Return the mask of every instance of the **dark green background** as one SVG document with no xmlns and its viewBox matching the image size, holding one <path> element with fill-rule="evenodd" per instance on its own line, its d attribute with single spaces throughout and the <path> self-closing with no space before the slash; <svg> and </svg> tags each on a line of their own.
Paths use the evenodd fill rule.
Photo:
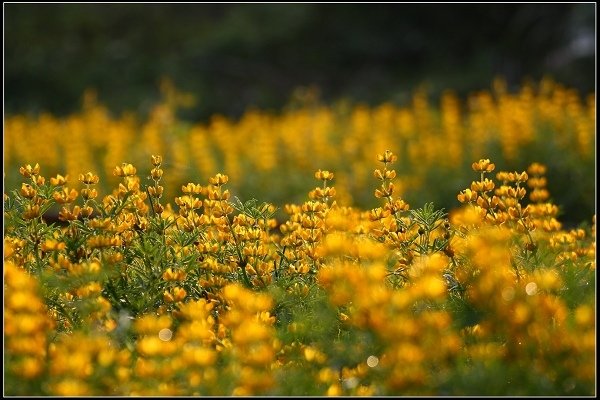
<svg viewBox="0 0 600 400">
<path fill-rule="evenodd" d="M 116 112 L 130 110 L 145 113 L 159 97 L 158 82 L 162 76 L 170 77 L 178 88 L 194 93 L 198 99 L 197 105 L 182 116 L 188 120 L 204 120 L 214 112 L 238 117 L 250 106 L 278 110 L 288 101 L 294 87 L 318 85 L 323 100 L 332 101 L 343 97 L 373 104 L 384 101 L 404 102 L 418 84 L 426 83 L 433 96 L 445 88 L 452 88 L 460 94 L 489 87 L 494 76 L 503 75 L 514 88 L 527 77 L 538 79 L 547 74 L 564 84 L 577 88 L 584 95 L 595 89 L 595 3 L 566 4 L 140 4 L 20 4 L 4 4 L 5 113 L 49 111 L 60 115 L 79 110 L 84 89 L 96 88 L 100 101 Z"/>
</svg>

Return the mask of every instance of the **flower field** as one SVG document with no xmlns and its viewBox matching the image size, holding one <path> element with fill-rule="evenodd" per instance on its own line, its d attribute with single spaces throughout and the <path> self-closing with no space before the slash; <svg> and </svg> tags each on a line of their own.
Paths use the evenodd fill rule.
<svg viewBox="0 0 600 400">
<path fill-rule="evenodd" d="M 595 101 L 549 80 L 509 93 L 498 80 L 492 92 L 473 93 L 464 104 L 448 90 L 434 107 L 422 91 L 415 93 L 410 106 L 323 105 L 310 100 L 277 114 L 254 109 L 235 121 L 217 115 L 207 124 L 190 124 L 177 117 L 177 110 L 191 100 L 165 83 L 165 99 L 141 122 L 135 114 L 113 117 L 89 95 L 81 112 L 67 117 L 14 115 L 5 118 L 4 271 L 5 395 L 191 396 L 262 395 L 346 396 L 596 395 L 595 225 L 594 196 Z M 587 205 L 592 214 L 573 222 Z M 561 221 L 563 215 L 571 217 L 569 226 Z"/>
<path fill-rule="evenodd" d="M 524 170 L 533 161 L 546 165 L 549 170 L 549 189 L 556 203 L 569 213 L 566 217 L 573 226 L 594 214 L 593 192 L 595 187 L 595 95 L 584 96 L 548 79 L 535 84 L 525 84 L 515 93 L 508 92 L 500 78 L 493 83 L 491 91 L 474 92 L 464 100 L 447 90 L 440 99 L 430 99 L 424 90 L 416 91 L 403 107 L 389 103 L 373 107 L 340 102 L 332 106 L 322 105 L 309 90 L 281 113 L 250 109 L 238 121 L 216 115 L 207 123 L 190 123 L 178 117 L 178 111 L 192 106 L 194 99 L 164 81 L 161 87 L 164 100 L 144 115 L 129 113 L 114 117 L 89 93 L 85 96 L 81 112 L 62 117 L 45 114 L 37 116 L 17 115 L 5 117 L 5 187 L 20 188 L 19 166 L 40 163 L 47 175 L 69 175 L 74 189 L 82 187 L 75 178 L 81 172 L 92 171 L 99 176 L 102 193 L 109 193 L 119 182 L 111 170 L 123 162 L 144 167 L 152 155 L 163 155 L 164 193 L 168 200 L 179 194 L 181 186 L 191 182 L 202 182 L 217 173 L 228 174 L 231 193 L 245 199 L 256 198 L 281 206 L 286 203 L 301 203 L 313 185 L 312 173 L 320 168 L 336 172 L 337 201 L 364 209 L 376 207 L 371 177 L 374 155 L 388 148 L 398 155 L 396 192 L 412 204 L 421 205 L 431 202 L 448 210 L 456 206 L 456 190 L 470 181 L 465 174 L 474 160 L 492 158 L 500 170 Z"/>
</svg>

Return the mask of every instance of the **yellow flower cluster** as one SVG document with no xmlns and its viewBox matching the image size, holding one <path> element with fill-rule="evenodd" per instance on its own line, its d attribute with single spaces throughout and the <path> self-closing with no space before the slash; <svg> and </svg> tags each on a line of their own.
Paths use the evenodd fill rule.
<svg viewBox="0 0 600 400">
<path fill-rule="evenodd" d="M 9 261 L 4 263 L 4 325 L 5 375 L 5 379 L 22 379 L 22 387 L 18 388 L 20 395 L 27 395 L 27 385 L 31 385 L 33 380 L 45 374 L 46 365 L 48 340 L 47 334 L 53 327 L 53 321 L 48 313 L 39 293 L 39 284 L 34 278 L 30 276 L 17 265 Z"/>
<path fill-rule="evenodd" d="M 236 396 L 260 395 L 268 393 L 275 383 L 272 371 L 272 366 L 275 360 L 275 353 L 278 349 L 279 343 L 274 337 L 274 330 L 272 326 L 276 320 L 269 312 L 272 306 L 272 302 L 268 295 L 254 293 L 249 291 L 238 284 L 227 285 L 223 290 L 223 296 L 230 309 L 224 318 L 224 323 L 231 331 L 231 345 L 227 350 L 233 361 L 230 365 L 234 387 L 232 394 Z"/>
<path fill-rule="evenodd" d="M 58 175 L 47 184 L 38 164 L 20 167 L 26 182 L 6 200 L 4 245 L 5 285 L 5 349 L 9 394 L 78 395 L 158 395 L 162 396 L 311 394 L 316 395 L 463 395 L 489 393 L 481 383 L 502 372 L 516 383 L 496 382 L 497 394 L 592 394 L 595 382 L 595 223 L 566 231 L 558 221 L 559 208 L 549 201 L 545 166 L 536 162 L 524 171 L 498 171 L 491 159 L 481 158 L 470 166 L 479 177 L 456 196 L 461 206 L 448 214 L 429 203 L 414 209 L 403 199 L 396 167 L 401 159 L 388 149 L 371 160 L 380 164 L 372 173 L 378 187 L 371 194 L 381 205 L 365 211 L 343 203 L 336 185 L 338 174 L 321 168 L 313 175 L 319 183 L 301 204 L 286 203 L 287 221 L 277 221 L 273 204 L 239 200 L 231 195 L 229 174 L 215 173 L 203 185 L 192 182 L 183 185 L 171 204 L 164 196 L 162 156 L 151 155 L 150 184 L 145 186 L 132 163 L 121 163 L 112 170 L 120 179 L 112 193 L 100 198 L 96 187 L 102 179 L 92 172 L 74 174 L 85 187 L 67 190 L 67 176 Z M 61 226 L 47 224 L 42 217 L 53 206 L 61 207 Z M 426 108 L 421 100 L 418 107 L 421 124 L 426 122 Z"/>
<path fill-rule="evenodd" d="M 50 376 L 48 384 L 50 392 L 58 396 L 88 396 L 100 393 L 106 393 L 112 395 L 120 395 L 125 389 L 119 385 L 119 374 L 124 375 L 129 368 L 129 363 L 130 356 L 128 352 L 119 350 L 116 344 L 103 334 L 95 334 L 87 335 L 81 332 L 77 332 L 70 335 L 63 335 L 50 346 L 48 363 Z M 98 379 L 99 375 L 103 379 Z"/>
<path fill-rule="evenodd" d="M 460 350 L 461 339 L 456 332 L 452 332 L 450 315 L 444 311 L 431 309 L 433 304 L 443 302 L 447 294 L 446 286 L 441 273 L 447 262 L 440 254 L 429 257 L 422 257 L 414 262 L 411 283 L 400 292 L 385 284 L 386 270 L 381 263 L 361 265 L 339 262 L 319 271 L 318 282 L 327 290 L 331 302 L 338 307 L 345 306 L 347 311 L 344 315 L 345 323 L 373 333 L 381 340 L 384 349 L 378 354 L 373 354 L 363 360 L 360 366 L 365 370 L 374 372 L 353 375 L 354 383 L 352 389 L 370 392 L 374 390 L 363 383 L 370 380 L 374 374 L 384 374 L 387 378 L 384 385 L 388 393 L 429 394 L 426 389 L 433 386 L 428 380 L 434 378 L 427 371 L 433 366 L 439 370 L 449 369 L 453 358 Z M 352 394 L 360 394 L 351 390 Z"/>
<path fill-rule="evenodd" d="M 514 256 L 511 252 L 513 232 L 505 227 L 486 226 L 459 240 L 454 245 L 473 261 L 468 268 L 456 276 L 469 286 L 468 295 L 472 304 L 485 316 L 480 322 L 465 329 L 463 338 L 465 345 L 464 351 L 480 366 L 490 365 L 501 360 L 519 365 L 523 368 L 530 368 L 543 375 L 555 378 L 560 375 L 574 377 L 593 373 L 593 347 L 590 333 L 592 317 L 587 314 L 590 306 L 579 306 L 573 315 L 559 292 L 564 288 L 560 272 L 555 269 L 542 267 L 530 272 L 515 274 Z M 581 315 L 580 323 L 588 327 L 583 329 L 575 328 L 582 335 L 574 334 L 573 327 L 578 325 L 568 319 Z M 569 354 L 568 359 L 556 365 L 556 360 L 561 358 L 561 354 Z"/>
</svg>

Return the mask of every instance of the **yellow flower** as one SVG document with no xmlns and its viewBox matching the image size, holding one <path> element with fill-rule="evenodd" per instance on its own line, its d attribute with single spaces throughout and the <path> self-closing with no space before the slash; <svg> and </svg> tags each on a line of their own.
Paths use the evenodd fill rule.
<svg viewBox="0 0 600 400">
<path fill-rule="evenodd" d="M 327 187 L 323 188 L 317 187 L 314 192 L 316 198 L 331 197 L 335 197 L 336 195 L 336 189 L 333 187 Z"/>
<path fill-rule="evenodd" d="M 549 192 L 545 189 L 538 189 L 536 188 L 531 192 L 529 197 L 532 202 L 536 203 L 540 203 L 546 201 L 550 196 Z"/>
<path fill-rule="evenodd" d="M 335 383 L 331 385 L 330 385 L 327 391 L 326 395 L 330 397 L 337 397 L 342 395 L 342 391 L 341 386 L 339 383 Z"/>
<path fill-rule="evenodd" d="M 477 200 L 478 194 L 470 189 L 464 189 L 466 190 L 460 192 L 457 196 L 458 201 L 462 203 L 468 203 Z"/>
<path fill-rule="evenodd" d="M 99 181 L 99 177 L 90 172 L 88 172 L 84 175 L 85 174 L 80 174 L 79 177 L 79 181 L 85 184 L 97 184 Z"/>
<path fill-rule="evenodd" d="M 390 197 L 393 193 L 394 189 L 394 187 L 393 183 L 389 183 L 388 187 L 386 188 L 382 186 L 380 189 L 376 189 L 374 193 L 375 197 L 378 198 Z"/>
<path fill-rule="evenodd" d="M 536 176 L 532 177 L 528 180 L 527 185 L 532 188 L 544 188 L 547 184 L 547 179 L 544 177 L 534 177 Z"/>
<path fill-rule="evenodd" d="M 208 196 L 210 200 L 228 200 L 230 196 L 230 194 L 229 190 L 226 190 L 222 192 L 220 192 L 220 190 L 211 189 L 209 188 L 208 192 Z"/>
<path fill-rule="evenodd" d="M 227 183 L 229 178 L 228 177 L 227 175 L 223 175 L 223 174 L 218 173 L 213 177 L 209 178 L 209 183 L 212 185 L 216 186 L 220 186 Z"/>
<path fill-rule="evenodd" d="M 85 206 L 81 208 L 80 215 L 84 218 L 86 218 L 92 215 L 93 211 L 93 208 L 90 206 Z"/>
<path fill-rule="evenodd" d="M 34 198 L 37 194 L 37 190 L 30 185 L 22 182 L 22 186 L 20 192 L 22 196 L 28 199 L 30 199 Z"/>
<path fill-rule="evenodd" d="M 155 335 L 156 336 L 147 336 L 142 338 L 138 340 L 137 344 L 137 348 L 140 353 L 145 356 L 150 357 L 161 355 L 167 355 L 173 352 L 175 349 L 173 345 L 173 342 L 161 340 L 159 336 Z"/>
<path fill-rule="evenodd" d="M 50 180 L 50 184 L 53 186 L 61 186 L 67 183 L 68 179 L 68 175 L 64 176 L 63 176 L 59 174 L 55 177 L 51 177 Z"/>
<path fill-rule="evenodd" d="M 170 328 L 172 324 L 172 320 L 171 317 L 165 315 L 160 317 L 153 315 L 144 315 L 136 320 L 134 324 L 135 330 L 137 333 L 147 335 L 157 335 L 163 329 Z"/>
<path fill-rule="evenodd" d="M 172 291 L 165 290 L 163 293 L 163 300 L 167 303 L 172 303 L 176 302 L 174 294 L 173 295 Z"/>
<path fill-rule="evenodd" d="M 66 378 L 52 385 L 53 392 L 58 396 L 84 396 L 92 394 L 88 384 L 77 379 L 71 378 Z"/>
<path fill-rule="evenodd" d="M 377 160 L 384 163 L 392 163 L 396 161 L 397 160 L 397 156 L 393 154 L 390 150 L 384 150 L 386 151 L 382 154 L 378 154 L 377 156 Z"/>
<path fill-rule="evenodd" d="M 186 274 L 184 270 L 173 271 L 173 269 L 169 267 L 163 274 L 162 278 L 168 281 L 177 281 L 185 279 Z"/>
<path fill-rule="evenodd" d="M 384 207 L 385 210 L 389 210 L 390 212 L 395 213 L 409 210 L 410 206 L 408 203 L 401 199 L 397 199 L 391 203 L 388 202 Z"/>
<path fill-rule="evenodd" d="M 184 361 L 194 366 L 206 367 L 212 365 L 216 359 L 216 354 L 214 350 L 202 347 L 190 346 L 188 345 L 184 347 L 183 357 Z"/>
<path fill-rule="evenodd" d="M 532 175 L 544 175 L 546 172 L 546 167 L 542 164 L 535 162 L 528 167 L 527 172 L 528 172 Z"/>
<path fill-rule="evenodd" d="M 40 167 L 38 163 L 37 162 L 33 168 L 30 164 L 20 167 L 19 171 L 23 176 L 28 177 L 35 176 L 39 175 L 40 171 Z"/>
<path fill-rule="evenodd" d="M 18 370 L 20 374 L 22 374 L 25 378 L 29 379 L 34 378 L 40 375 L 43 371 L 43 364 L 37 359 L 33 357 L 25 357 L 18 366 L 19 366 Z"/>
<path fill-rule="evenodd" d="M 390 212 L 381 208 L 376 208 L 371 210 L 370 209 L 369 216 L 370 220 L 373 221 L 377 221 L 390 215 Z"/>
<path fill-rule="evenodd" d="M 472 164 L 472 169 L 477 172 L 492 172 L 495 168 L 495 164 L 491 163 L 489 159 L 482 159 Z"/>
<path fill-rule="evenodd" d="M 59 242 L 56 240 L 50 239 L 46 239 L 44 243 L 42 243 L 41 248 L 44 252 L 45 251 L 64 250 L 66 246 L 64 242 Z"/>
<path fill-rule="evenodd" d="M 186 290 L 180 287 L 176 287 L 173 289 L 173 293 L 175 301 L 182 301 L 187 295 L 187 294 Z"/>
<path fill-rule="evenodd" d="M 474 192 L 485 192 L 493 190 L 495 186 L 494 182 L 486 178 L 482 181 L 473 181 L 471 184 L 471 190 Z"/>
<path fill-rule="evenodd" d="M 58 216 L 59 220 L 64 221 L 76 220 L 79 216 L 81 211 L 81 209 L 79 206 L 75 206 L 72 211 L 65 207 L 62 208 Z"/>
<path fill-rule="evenodd" d="M 131 164 L 127 163 L 122 163 L 122 165 L 120 166 L 116 166 L 113 171 L 113 175 L 121 177 L 126 177 L 133 176 L 135 175 L 137 171 L 135 167 Z"/>
<path fill-rule="evenodd" d="M 70 203 L 76 200 L 78 193 L 75 189 L 70 189 L 70 190 L 66 187 L 64 187 L 60 190 L 56 191 L 53 193 L 53 197 L 55 201 L 61 204 Z"/>
<path fill-rule="evenodd" d="M 152 164 L 153 166 L 158 167 L 162 162 L 162 157 L 159 155 L 153 155 L 151 156 Z"/>
<path fill-rule="evenodd" d="M 101 235 L 96 235 L 98 236 L 93 236 L 88 239 L 86 243 L 88 247 L 92 248 L 113 247 L 117 247 L 121 245 L 122 241 L 120 237 L 116 236 L 109 237 Z"/>
<path fill-rule="evenodd" d="M 156 167 L 151 170 L 151 176 L 153 180 L 157 180 L 156 181 L 161 179 L 163 175 L 163 170 L 157 167 Z"/>
<path fill-rule="evenodd" d="M 595 313 L 593 308 L 588 305 L 579 305 L 575 311 L 575 319 L 576 323 L 580 326 L 585 326 L 589 325 L 593 326 L 595 318 L 594 317 Z"/>
<path fill-rule="evenodd" d="M 314 212 L 316 213 L 324 210 L 326 206 L 322 203 L 314 201 L 310 201 L 305 203 L 302 205 L 302 211 L 307 212 Z"/>
<path fill-rule="evenodd" d="M 310 362 L 315 361 L 319 363 L 322 363 L 326 361 L 326 356 L 317 349 L 313 347 L 307 345 L 304 349 L 304 356 L 306 360 Z"/>
<path fill-rule="evenodd" d="M 382 180 L 390 180 L 395 178 L 396 176 L 396 171 L 394 170 L 390 170 L 384 169 L 383 171 L 379 169 L 375 169 L 374 171 L 374 175 L 377 179 Z"/>
<path fill-rule="evenodd" d="M 151 197 L 156 198 L 161 198 L 164 190 L 164 187 L 162 186 L 149 186 L 148 189 L 148 191 Z M 157 205 L 159 204 L 155 204 L 155 208 Z"/>
<path fill-rule="evenodd" d="M 196 194 L 204 194 L 207 192 L 206 191 L 201 185 L 192 183 L 191 182 L 186 185 L 182 186 L 182 192 L 187 194 L 191 193 Z"/>
<path fill-rule="evenodd" d="M 42 176 L 36 176 L 31 179 L 39 186 L 45 185 L 44 184 L 45 182 L 45 178 Z"/>
<path fill-rule="evenodd" d="M 331 180 L 334 178 L 334 174 L 326 170 L 322 170 L 320 169 L 315 173 L 315 177 L 316 179 L 325 181 L 327 180 Z"/>
<path fill-rule="evenodd" d="M 33 219 L 36 218 L 40 215 L 40 206 L 38 205 L 32 205 L 28 204 L 25 208 L 25 210 L 23 214 L 23 218 L 27 220 Z"/>
<path fill-rule="evenodd" d="M 85 188 L 81 189 L 81 195 L 84 200 L 93 199 L 95 199 L 98 195 L 98 193 L 96 189 L 90 189 Z"/>
</svg>

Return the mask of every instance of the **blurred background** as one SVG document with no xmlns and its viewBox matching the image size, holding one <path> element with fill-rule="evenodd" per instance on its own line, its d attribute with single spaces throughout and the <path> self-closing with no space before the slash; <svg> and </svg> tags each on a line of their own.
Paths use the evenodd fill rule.
<svg viewBox="0 0 600 400">
<path fill-rule="evenodd" d="M 547 164 L 550 199 L 562 208 L 562 220 L 573 226 L 595 214 L 595 165 L 596 3 L 460 4 L 25 4 L 4 4 L 4 34 L 5 190 L 21 186 L 20 165 L 40 163 L 45 174 L 70 173 L 74 186 L 79 172 L 91 171 L 100 174 L 104 195 L 118 182 L 110 171 L 120 162 L 130 162 L 146 172 L 151 154 L 162 154 L 165 160 L 165 197 L 170 200 L 186 182 L 205 183 L 210 173 L 229 173 L 232 192 L 245 199 L 257 196 L 280 206 L 287 202 L 302 202 L 316 183 L 312 174 L 319 168 L 335 170 L 339 196 L 361 207 L 378 206 L 373 196 L 376 155 L 388 147 L 399 154 L 398 174 L 403 196 L 416 208 L 431 200 L 447 210 L 457 206 L 456 194 L 475 179 L 469 165 L 480 158 L 491 158 L 500 170 L 521 171 L 534 161 Z"/>
<path fill-rule="evenodd" d="M 5 113 L 48 111 L 58 116 L 80 109 L 83 90 L 95 87 L 100 101 L 115 113 L 125 110 L 147 113 L 160 96 L 158 81 L 169 76 L 177 87 L 194 94 L 198 100 L 194 108 L 186 111 L 184 117 L 198 122 L 216 113 L 238 118 L 249 106 L 276 111 L 289 101 L 296 87 L 316 86 L 323 101 L 331 101 L 344 97 L 371 104 L 387 101 L 407 102 L 415 86 L 425 84 L 433 96 L 450 87 L 459 94 L 488 87 L 495 76 L 503 76 L 510 86 L 520 85 L 524 78 L 539 79 L 546 74 L 586 95 L 595 89 L 595 3 L 531 4 L 66 4 L 4 4 L 4 55 Z"/>
</svg>

